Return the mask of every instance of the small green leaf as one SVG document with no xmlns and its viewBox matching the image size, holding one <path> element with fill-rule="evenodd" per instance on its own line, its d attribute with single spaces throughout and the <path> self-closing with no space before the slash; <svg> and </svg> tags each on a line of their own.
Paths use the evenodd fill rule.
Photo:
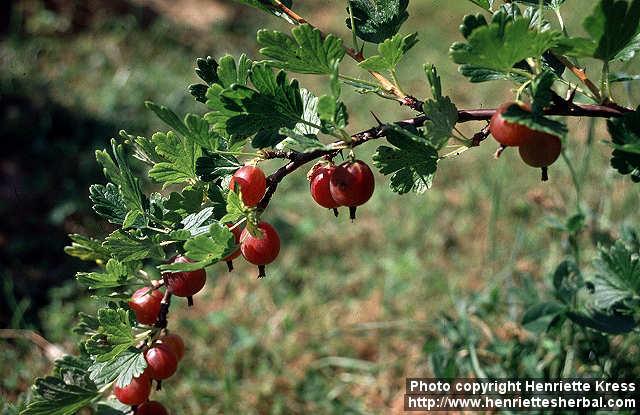
<svg viewBox="0 0 640 415">
<path fill-rule="evenodd" d="M 115 381 L 118 386 L 123 387 L 131 383 L 132 379 L 141 375 L 147 366 L 143 353 L 138 349 L 131 347 L 123 351 L 116 357 L 108 361 L 94 363 L 89 369 L 91 379 L 99 386 L 105 386 Z"/>
<path fill-rule="evenodd" d="M 259 52 L 269 58 L 266 63 L 272 66 L 298 73 L 317 74 L 331 74 L 335 64 L 343 59 L 345 52 L 341 39 L 330 34 L 323 39 L 320 31 L 308 24 L 303 24 L 292 28 L 292 37 L 278 31 L 260 30 L 257 35 L 258 44 L 262 47 Z"/>
<path fill-rule="evenodd" d="M 239 193 L 233 191 L 229 191 L 227 196 L 226 205 L 227 214 L 219 222 L 226 223 L 233 223 L 237 221 L 245 216 L 246 208 L 243 203 Z"/>
<path fill-rule="evenodd" d="M 124 222 L 128 212 L 123 199 L 117 187 L 112 183 L 107 183 L 106 186 L 98 184 L 91 185 L 89 189 L 91 201 L 94 203 L 93 208 L 94 211 L 111 223 L 122 225 Z"/>
<path fill-rule="evenodd" d="M 163 271 L 171 271 L 176 272 L 187 271 L 191 271 L 203 268 L 219 261 L 237 248 L 235 244 L 235 239 L 228 227 L 217 222 L 211 224 L 208 233 L 199 235 L 186 241 L 184 245 L 185 255 L 194 262 L 188 263 L 181 263 L 165 264 L 158 267 Z"/>
<path fill-rule="evenodd" d="M 184 138 L 179 136 L 170 130 L 168 133 L 156 133 L 152 136 L 152 140 L 156 146 L 156 152 L 167 160 L 166 162 L 161 162 L 154 165 L 149 172 L 149 177 L 165 185 L 187 182 L 191 180 L 197 180 L 196 167 L 196 161 L 202 154 L 202 149 L 189 139 Z"/>
<path fill-rule="evenodd" d="M 71 245 L 64 248 L 65 253 L 85 261 L 94 261 L 100 263 L 106 262 L 109 258 L 109 252 L 102 245 L 101 241 L 92 238 L 77 234 L 68 235 L 72 241 Z"/>
<path fill-rule="evenodd" d="M 117 230 L 107 237 L 103 246 L 110 251 L 112 256 L 122 262 L 140 260 L 148 258 L 157 259 L 165 259 L 165 254 L 160 245 L 157 237 L 138 237 L 121 230 Z"/>
<path fill-rule="evenodd" d="M 546 302 L 535 304 L 526 311 L 522 318 L 522 324 L 526 326 L 530 331 L 539 332 L 546 330 L 553 319 L 566 311 L 566 307 L 563 304 L 553 301 Z"/>
<path fill-rule="evenodd" d="M 100 150 L 96 151 L 96 159 L 103 167 L 104 174 L 117 186 L 122 199 L 127 209 L 144 213 L 145 211 L 146 200 L 143 196 L 139 180 L 132 172 L 127 162 L 123 145 L 118 145 L 114 139 L 111 142 L 115 163 L 106 150 Z"/>
<path fill-rule="evenodd" d="M 387 70 L 394 70 L 405 54 L 418 42 L 416 33 L 404 36 L 398 34 L 378 45 L 378 55 L 374 55 L 359 63 L 358 65 L 364 69 L 379 72 Z"/>
</svg>

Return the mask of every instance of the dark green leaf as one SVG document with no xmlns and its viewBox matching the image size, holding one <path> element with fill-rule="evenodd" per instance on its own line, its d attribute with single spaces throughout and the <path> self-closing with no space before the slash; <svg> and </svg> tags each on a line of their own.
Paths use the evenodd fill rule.
<svg viewBox="0 0 640 415">
<path fill-rule="evenodd" d="M 20 414 L 27 415 L 71 415 L 75 414 L 100 396 L 95 384 L 89 378 L 86 374 L 86 368 L 84 364 L 78 365 L 79 359 L 69 359 L 65 358 L 63 362 L 57 361 L 57 376 L 36 379 L 34 389 L 34 398 Z"/>
<path fill-rule="evenodd" d="M 634 300 L 640 303 L 640 251 L 631 251 L 624 241 L 618 240 L 612 247 L 600 249 L 598 258 L 594 262 L 596 273 L 591 282 L 594 287 L 594 301 L 596 307 L 603 310 L 607 310 L 619 303 L 629 300 Z"/>
<path fill-rule="evenodd" d="M 451 46 L 450 54 L 456 64 L 469 65 L 508 73 L 518 63 L 527 58 L 540 56 L 547 50 L 556 45 L 560 34 L 554 31 L 538 32 L 530 29 L 529 19 L 519 18 L 514 21 L 509 20 L 503 23 L 496 23 L 476 28 L 470 35 L 467 43 L 455 43 Z"/>
<path fill-rule="evenodd" d="M 204 152 L 206 153 L 196 161 L 196 173 L 201 180 L 207 182 L 212 182 L 234 173 L 242 165 L 235 156 L 225 154 Z"/>
<path fill-rule="evenodd" d="M 406 21 L 409 16 L 407 10 L 409 0 L 349 0 L 349 4 L 352 12 L 355 24 L 355 33 L 361 39 L 373 43 L 380 43 L 398 33 L 402 24 Z M 347 26 L 351 29 L 351 22 L 348 17 L 346 21 Z"/>
<path fill-rule="evenodd" d="M 593 56 L 606 62 L 616 59 L 626 60 L 634 56 L 636 51 L 640 48 L 640 43 L 637 38 L 640 19 L 640 0 L 601 0 L 590 16 L 585 19 L 583 26 L 597 45 Z"/>
<path fill-rule="evenodd" d="M 391 189 L 400 194 L 411 192 L 423 193 L 431 187 L 432 181 L 437 168 L 438 154 L 435 148 L 427 143 L 425 139 L 413 132 L 394 126 L 387 135 L 387 140 L 396 147 L 380 146 L 373 157 L 374 165 L 385 175 L 391 175 Z"/>
<path fill-rule="evenodd" d="M 503 115 L 503 118 L 509 122 L 523 125 L 533 130 L 539 131 L 556 136 L 564 136 L 568 131 L 566 125 L 560 122 L 553 120 L 542 115 L 538 115 L 520 108 L 518 105 L 511 105 Z"/>
<path fill-rule="evenodd" d="M 638 326 L 631 315 L 607 314 L 593 310 L 588 310 L 585 312 L 567 312 L 567 316 L 576 324 L 606 333 L 614 335 L 628 333 L 634 330 Z"/>
<path fill-rule="evenodd" d="M 634 182 L 640 183 L 640 153 L 635 149 L 640 149 L 640 107 L 639 109 L 620 118 L 611 119 L 607 121 L 608 130 L 612 138 L 612 143 L 614 147 L 612 155 L 611 164 L 620 174 L 629 175 Z"/>
</svg>

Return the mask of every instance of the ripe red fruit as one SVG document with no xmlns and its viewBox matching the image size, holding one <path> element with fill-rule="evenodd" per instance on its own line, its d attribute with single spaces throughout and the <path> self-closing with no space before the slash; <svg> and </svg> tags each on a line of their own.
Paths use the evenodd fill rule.
<svg viewBox="0 0 640 415">
<path fill-rule="evenodd" d="M 151 379 L 148 374 L 145 372 L 138 377 L 133 379 L 130 384 L 122 388 L 115 386 L 114 389 L 114 393 L 117 399 L 123 404 L 132 406 L 139 405 L 148 400 L 151 390 Z"/>
<path fill-rule="evenodd" d="M 371 197 L 375 188 L 375 183 L 373 173 L 366 163 L 357 159 L 356 161 L 349 161 L 337 166 L 330 179 L 330 193 L 335 202 L 341 205 L 349 207 L 350 215 L 350 219 L 355 219 L 356 207 L 366 203 Z"/>
<path fill-rule="evenodd" d="M 261 222 L 257 225 L 261 232 L 261 236 L 253 236 L 246 227 L 241 236 L 241 250 L 242 254 L 247 261 L 258 266 L 259 270 L 259 278 L 266 276 L 265 271 L 265 265 L 274 261 L 279 254 L 280 246 L 280 239 L 276 230 L 268 222 Z"/>
<path fill-rule="evenodd" d="M 204 286 L 206 282 L 206 273 L 204 269 L 201 269 L 193 271 L 173 272 L 167 272 L 163 274 L 163 277 L 168 290 L 174 295 L 181 297 L 187 297 L 189 305 L 193 305 L 193 301 L 192 296 L 199 292 Z M 183 256 L 179 255 L 173 261 L 173 263 L 188 263 L 193 261 Z"/>
<path fill-rule="evenodd" d="M 229 272 L 233 271 L 233 260 L 237 258 L 241 253 L 239 246 L 238 249 L 228 256 L 222 259 L 227 264 Z M 242 229 L 240 227 L 233 224 L 227 224 L 234 236 L 236 245 L 240 243 L 240 238 L 242 233 Z"/>
<path fill-rule="evenodd" d="M 169 413 L 163 405 L 156 401 L 149 401 L 139 405 L 135 412 L 135 415 L 169 415 Z"/>
<path fill-rule="evenodd" d="M 507 122 L 502 116 L 510 106 L 519 104 L 512 102 L 508 102 L 501 105 L 494 114 L 491 119 L 489 128 L 492 135 L 498 142 L 504 146 L 520 146 L 536 135 L 536 132 L 523 125 Z M 529 111 L 528 105 L 520 105 L 520 108 Z"/>
<path fill-rule="evenodd" d="M 543 181 L 548 180 L 547 167 L 554 163 L 558 158 L 560 156 L 562 147 L 560 138 L 556 136 L 544 133 L 538 133 L 537 137 L 533 138 L 528 142 L 520 146 L 519 151 L 521 157 L 524 162 L 530 166 L 543 169 L 542 178 Z"/>
<path fill-rule="evenodd" d="M 331 194 L 330 187 L 330 180 L 336 169 L 335 165 L 329 165 L 327 166 L 319 166 L 313 171 L 310 177 L 310 190 L 312 198 L 321 206 L 329 209 L 333 209 L 335 215 L 338 216 L 337 208 L 341 205 L 335 201 Z"/>
<path fill-rule="evenodd" d="M 168 347 L 172 351 L 176 357 L 179 362 L 184 357 L 185 351 L 185 346 L 184 342 L 180 336 L 176 334 L 168 334 L 159 338 L 156 342 L 156 344 Z"/>
<path fill-rule="evenodd" d="M 178 359 L 170 347 L 160 344 L 158 344 L 148 349 L 145 353 L 145 359 L 148 365 L 149 374 L 153 379 L 160 380 L 166 379 L 172 376 L 177 369 Z"/>
<path fill-rule="evenodd" d="M 265 194 L 266 190 L 266 178 L 264 173 L 260 168 L 250 165 L 246 165 L 237 170 L 234 174 L 230 182 L 230 188 L 232 191 L 236 191 L 236 184 L 240 191 L 241 191 L 243 203 L 249 207 L 255 207 L 261 200 Z"/>
<path fill-rule="evenodd" d="M 152 289 L 148 287 L 144 287 L 137 290 L 133 293 L 132 298 L 129 302 L 129 306 L 134 313 L 138 322 L 142 324 L 151 325 L 155 323 L 160 312 L 162 299 L 163 299 L 163 293 L 158 290 Z"/>
</svg>

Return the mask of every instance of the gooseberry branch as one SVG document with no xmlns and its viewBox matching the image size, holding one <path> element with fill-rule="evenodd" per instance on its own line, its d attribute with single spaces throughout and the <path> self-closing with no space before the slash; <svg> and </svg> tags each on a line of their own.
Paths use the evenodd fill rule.
<svg viewBox="0 0 640 415">
<path fill-rule="evenodd" d="M 292 150 L 285 151 L 279 150 L 267 150 L 262 152 L 262 158 L 267 159 L 285 159 L 290 161 L 276 170 L 273 174 L 267 177 L 267 187 L 265 195 L 257 206 L 258 211 L 264 211 L 267 207 L 280 182 L 288 175 L 292 173 L 302 166 L 316 159 L 323 157 L 332 158 L 345 149 L 350 149 L 376 139 L 385 137 L 393 126 L 406 127 L 421 127 L 430 119 L 426 114 L 416 117 L 399 121 L 394 123 L 379 125 L 352 135 L 349 144 L 339 141 L 327 145 L 331 149 L 321 149 L 305 153 Z M 553 105 L 544 111 L 545 115 L 554 116 L 603 118 L 611 118 L 620 117 L 633 110 L 615 104 L 597 105 L 578 105 L 557 96 Z M 463 123 L 477 121 L 489 121 L 497 109 L 464 109 L 458 111 L 458 118 L 457 123 Z M 489 133 L 486 126 L 472 137 L 473 145 L 478 145 L 487 138 Z"/>
</svg>

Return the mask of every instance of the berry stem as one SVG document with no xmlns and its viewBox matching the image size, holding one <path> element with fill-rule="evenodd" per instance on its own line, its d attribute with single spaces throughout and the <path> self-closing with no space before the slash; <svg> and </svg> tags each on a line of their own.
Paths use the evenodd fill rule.
<svg viewBox="0 0 640 415">
<path fill-rule="evenodd" d="M 339 216 L 339 212 L 337 208 L 333 208 L 332 211 L 333 209 L 333 213 L 335 217 L 338 217 Z"/>
<path fill-rule="evenodd" d="M 542 181 L 545 182 L 549 180 L 548 171 L 548 167 L 542 167 L 541 170 L 542 171 L 541 178 Z"/>
<path fill-rule="evenodd" d="M 266 269 L 265 265 L 258 265 L 259 275 L 258 273 L 258 278 L 260 279 L 266 277 Z"/>
<path fill-rule="evenodd" d="M 230 261 L 226 261 L 227 266 L 228 268 L 228 272 L 232 272 L 234 270 L 233 261 L 229 260 Z"/>
<path fill-rule="evenodd" d="M 352 221 L 356 219 L 356 213 L 357 207 L 353 206 L 349 207 L 350 218 Z"/>
<path fill-rule="evenodd" d="M 162 329 L 166 328 L 168 323 L 167 318 L 169 311 L 171 300 L 172 294 L 170 290 L 167 290 L 164 294 L 161 304 L 160 313 L 159 312 L 157 323 L 156 321 L 155 327 Z"/>
</svg>

